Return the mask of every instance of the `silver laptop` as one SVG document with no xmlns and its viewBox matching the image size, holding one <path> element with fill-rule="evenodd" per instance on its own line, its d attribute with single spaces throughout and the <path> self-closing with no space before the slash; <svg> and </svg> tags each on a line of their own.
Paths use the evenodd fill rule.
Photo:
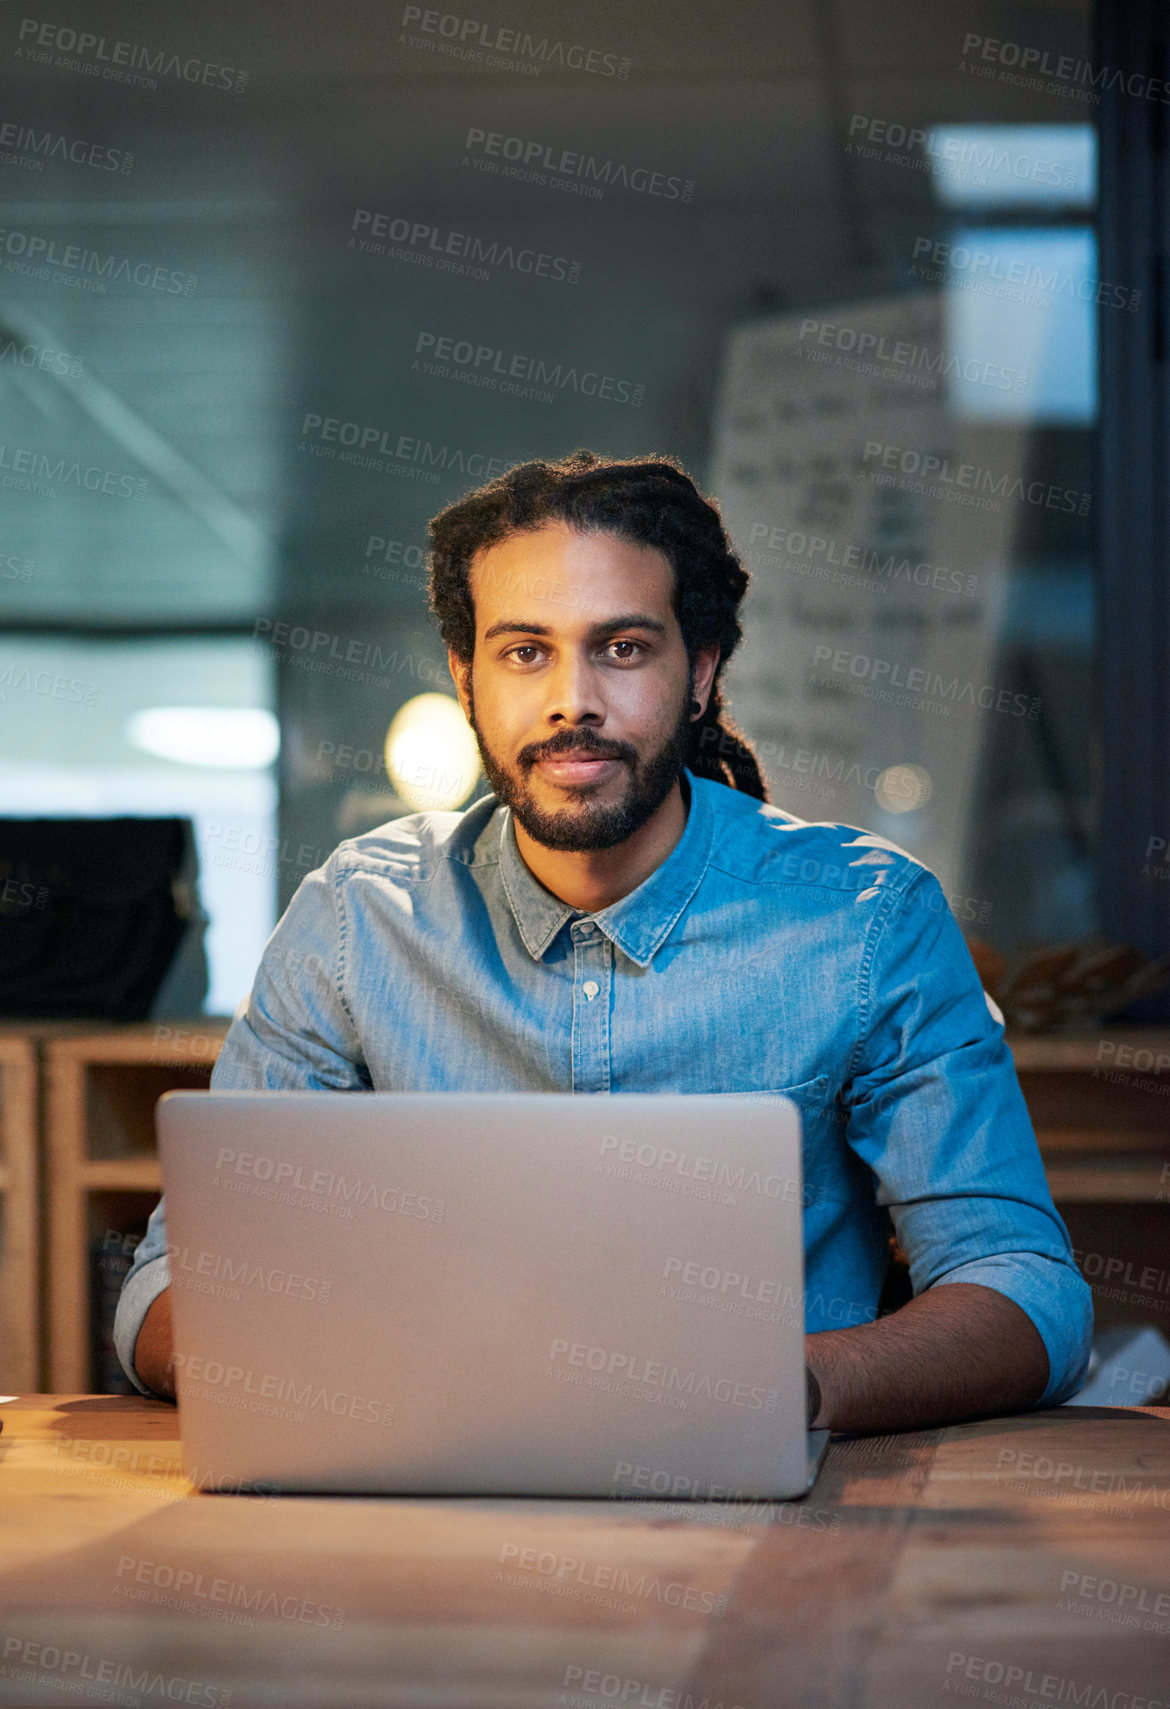
<svg viewBox="0 0 1170 1709">
<path fill-rule="evenodd" d="M 175 1092 L 161 1098 L 156 1112 L 166 1199 L 181 1430 L 186 1471 L 202 1489 L 411 1494 L 615 1497 L 729 1501 L 800 1496 L 810 1488 L 829 1433 L 806 1430 L 800 1122 L 796 1106 L 778 1095 L 386 1094 Z"/>
</svg>

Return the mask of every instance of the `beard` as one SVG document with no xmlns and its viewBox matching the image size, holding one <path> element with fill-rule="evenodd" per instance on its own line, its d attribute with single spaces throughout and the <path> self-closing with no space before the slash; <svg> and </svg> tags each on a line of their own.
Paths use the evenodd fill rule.
<svg viewBox="0 0 1170 1709">
<path fill-rule="evenodd" d="M 693 689 L 690 674 L 675 725 L 663 744 L 643 759 L 630 743 L 603 742 L 589 727 L 560 730 L 546 742 L 531 744 L 520 750 L 515 768 L 509 769 L 490 749 L 476 720 L 473 695 L 468 683 L 468 721 L 476 737 L 483 768 L 496 797 L 511 809 L 517 821 L 534 841 L 549 849 L 575 853 L 609 849 L 627 840 L 645 825 L 667 798 L 682 773 L 690 747 L 691 722 L 688 712 Z M 528 779 L 539 760 L 571 753 L 616 759 L 628 768 L 625 786 L 619 801 L 606 804 L 591 801 L 596 785 L 564 786 L 571 804 L 551 812 L 544 809 L 535 801 Z"/>
</svg>

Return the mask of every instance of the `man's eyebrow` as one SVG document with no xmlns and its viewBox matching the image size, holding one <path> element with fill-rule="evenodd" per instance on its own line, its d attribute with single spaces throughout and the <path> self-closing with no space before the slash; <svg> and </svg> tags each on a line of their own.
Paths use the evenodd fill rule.
<svg viewBox="0 0 1170 1709">
<path fill-rule="evenodd" d="M 589 631 L 590 635 L 599 636 L 630 628 L 640 628 L 662 635 L 667 633 L 666 624 L 644 613 L 632 613 L 622 615 L 593 624 Z M 519 633 L 547 636 L 552 632 L 548 625 L 510 618 L 497 621 L 486 630 L 483 637 L 485 641 L 504 634 Z"/>
</svg>

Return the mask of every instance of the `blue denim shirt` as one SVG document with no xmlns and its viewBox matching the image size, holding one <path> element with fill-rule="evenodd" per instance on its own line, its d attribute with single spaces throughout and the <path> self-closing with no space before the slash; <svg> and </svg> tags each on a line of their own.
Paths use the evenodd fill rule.
<svg viewBox="0 0 1170 1709">
<path fill-rule="evenodd" d="M 1051 1198 L 997 1007 L 986 995 L 935 875 L 892 842 L 852 826 L 809 822 L 686 771 L 687 824 L 672 852 L 634 891 L 592 915 L 562 902 L 540 884 L 519 854 L 511 811 L 489 793 L 462 812 L 414 813 L 343 844 L 302 883 L 266 947 L 250 998 L 233 1022 L 212 1076 L 212 1088 L 745 1094 L 780 1091 L 799 1105 L 804 1129 L 806 1329 L 811 1333 L 873 1320 L 887 1265 L 890 1223 L 909 1262 L 914 1293 L 953 1282 L 978 1282 L 1015 1300 L 1036 1326 L 1048 1351 L 1049 1381 L 1039 1404 L 1054 1404 L 1078 1390 L 1089 1358 L 1092 1303 Z M 160 1202 L 122 1289 L 114 1340 L 128 1374 L 142 1317 L 168 1281 L 164 1203 Z"/>
</svg>

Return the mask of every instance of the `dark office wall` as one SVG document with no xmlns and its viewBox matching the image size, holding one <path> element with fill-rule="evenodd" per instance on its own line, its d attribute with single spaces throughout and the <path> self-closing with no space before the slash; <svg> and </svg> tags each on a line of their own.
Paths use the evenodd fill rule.
<svg viewBox="0 0 1170 1709">
<path fill-rule="evenodd" d="M 968 39 L 1037 43 L 1054 60 L 1088 51 L 1088 4 L 934 6 L 926 0 L 804 0 L 799 4 L 510 5 L 433 14 L 361 0 L 340 7 L 199 0 L 181 12 L 120 0 L 95 21 L 82 4 L 59 7 L 49 30 L 100 34 L 100 55 L 63 54 L 15 13 L 0 24 L 13 119 L 121 151 L 124 170 L 70 163 L 5 171 L 7 225 L 160 270 L 163 287 L 116 279 L 102 295 L 6 271 L 6 313 L 26 340 L 46 325 L 96 385 L 57 396 L 45 377 L 20 430 L 27 439 L 145 479 L 141 503 L 63 492 L 50 501 L 13 493 L 13 534 L 36 573 L 0 588 L 13 627 L 233 627 L 276 657 L 282 726 L 280 900 L 285 902 L 315 854 L 401 808 L 378 764 L 385 729 L 402 700 L 445 681 L 446 665 L 418 569 L 426 519 L 487 469 L 584 445 L 615 454 L 670 451 L 706 482 L 725 339 L 754 314 L 811 313 L 922 289 L 908 266 L 920 235 L 944 229 L 925 158 L 870 160 L 852 144 L 858 117 L 921 132 L 935 123 L 1069 122 L 1087 109 L 1009 78 L 973 75 Z M 1088 926 L 1084 876 L 1092 700 L 1085 637 L 1048 647 L 1039 692 L 1055 721 L 1048 750 L 1002 720 L 986 729 L 975 889 L 1011 941 Z M 423 334 L 443 335 L 642 389 L 638 406 L 561 387 L 550 403 L 470 385 L 414 367 Z M 1044 429 L 1029 444 L 1027 476 L 1081 484 L 1089 434 Z M 1081 546 L 1023 509 L 1014 546 L 1041 579 Z M 497 254 L 486 279 L 426 264 L 474 239 Z M 146 54 L 136 82 L 87 74 L 118 41 Z M 340 460 L 354 431 L 382 468 Z M 566 151 L 603 179 L 571 166 L 555 184 L 545 166 Z M 549 257 L 542 273 L 497 258 L 507 250 Z M 777 780 L 776 798 L 799 813 L 821 811 Z M 473 132 L 515 140 L 488 156 Z M 1019 675 L 1009 641 L 1005 681 Z"/>
<path fill-rule="evenodd" d="M 1099 467 L 1098 618 L 1095 679 L 1098 784 L 1097 871 L 1103 923 L 1113 937 L 1155 957 L 1166 953 L 1170 938 L 1170 433 L 1167 388 L 1170 183 L 1167 167 L 1168 130 L 1164 100 L 1138 100 L 1116 84 L 1104 94 L 1101 112 L 1102 202 L 1102 276 L 1136 280 L 1144 300 L 1132 325 L 1101 314 L 1102 414 Z M 1166 7 L 1134 0 L 1125 6 L 1102 6 L 1098 23 L 1098 62 L 1130 68 L 1139 88 L 1165 90 L 1170 60 Z M 1170 992 L 1162 991 L 1134 1006 L 1126 1017 L 1134 1022 L 1163 1023 L 1170 1019 Z"/>
<path fill-rule="evenodd" d="M 857 113 L 920 129 L 937 122 L 1067 119 L 1067 110 L 1009 82 L 981 82 L 960 66 L 962 39 L 1038 30 L 1053 53 L 1082 54 L 1085 9 L 978 8 L 958 24 L 920 4 L 679 9 L 662 3 L 636 12 L 522 8 L 507 19 L 538 39 L 575 35 L 618 57 L 620 76 L 543 66 L 538 77 L 421 49 L 414 31 L 383 38 L 362 76 L 312 80 L 314 122 L 269 106 L 264 121 L 289 149 L 299 202 L 296 273 L 302 312 L 274 614 L 302 627 L 281 652 L 283 902 L 302 868 L 289 855 L 403 811 L 373 763 L 395 707 L 447 675 L 415 563 L 424 543 L 425 519 L 477 477 L 521 457 L 559 455 L 579 445 L 621 455 L 668 450 L 706 481 L 726 336 L 754 314 L 822 311 L 915 288 L 907 267 L 916 236 L 939 221 L 929 174 L 875 165 L 849 144 Z M 980 802 L 988 846 L 976 848 L 975 892 L 996 898 L 997 931 L 1012 943 L 1088 924 L 1083 888 L 1069 892 L 1066 868 L 1085 861 L 1089 699 L 1082 690 L 1087 659 L 1075 643 L 1038 686 L 1059 710 L 1054 755 L 1007 727 L 989 727 Z M 422 333 L 598 372 L 639 390 L 639 407 L 560 390 L 553 403 L 429 375 L 415 349 Z M 403 257 L 458 234 L 551 256 L 576 282 L 494 267 L 490 280 L 440 271 Z M 312 415 L 370 432 L 374 453 L 403 439 L 427 463 L 369 469 L 341 462 L 338 437 L 326 445 Z M 533 180 L 550 154 L 588 156 L 616 179 L 598 198 Z M 1038 434 L 1030 456 L 1034 478 L 1087 464 L 1087 434 Z M 1050 798 L 1043 827 L 1002 828 L 1024 796 Z M 493 133 L 536 157 L 528 166 L 474 147 L 473 131 Z M 307 631 L 321 650 L 361 659 L 357 679 L 316 668 Z M 1034 519 L 1021 518 L 1021 551 L 1060 556 L 1061 541 L 1024 538 Z M 393 243 L 391 220 L 429 227 L 423 243 Z M 1016 657 L 1005 647 L 1003 670 L 1015 681 Z"/>
</svg>

